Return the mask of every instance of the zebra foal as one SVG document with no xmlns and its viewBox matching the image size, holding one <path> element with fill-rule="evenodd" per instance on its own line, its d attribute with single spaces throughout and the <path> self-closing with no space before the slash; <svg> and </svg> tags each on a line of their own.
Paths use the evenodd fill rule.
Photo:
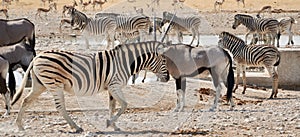
<svg viewBox="0 0 300 137">
<path fill-rule="evenodd" d="M 122 89 L 127 83 L 130 76 L 137 73 L 144 68 L 152 71 L 157 74 L 160 79 L 164 82 L 169 81 L 169 74 L 166 65 L 166 59 L 160 54 L 165 46 L 163 43 L 157 42 L 145 42 L 143 43 L 128 44 L 126 45 L 120 45 L 109 51 L 104 51 L 92 54 L 84 54 L 65 51 L 52 50 L 50 51 L 44 51 L 34 58 L 26 72 L 26 73 L 19 89 L 13 99 L 12 106 L 19 99 L 22 94 L 29 73 L 31 70 L 32 78 L 32 88 L 29 94 L 24 98 L 19 111 L 16 122 L 19 130 L 24 130 L 22 123 L 22 118 L 25 111 L 29 106 L 43 91 L 47 90 L 53 94 L 56 108 L 71 127 L 76 129 L 76 132 L 81 132 L 84 130 L 75 124 L 75 123 L 67 113 L 65 106 L 64 95 L 63 91 L 80 96 L 91 96 L 102 90 L 108 90 L 109 96 L 109 104 L 110 120 L 107 121 L 107 126 L 111 126 L 116 130 L 120 130 L 114 123 L 127 108 L 127 103 L 123 96 Z M 121 109 L 114 115 L 116 105 L 116 101 L 120 103 Z"/>
<path fill-rule="evenodd" d="M 248 31 L 245 36 L 245 43 L 247 43 L 247 38 L 250 33 L 255 34 L 257 33 L 262 35 L 266 34 L 268 38 L 267 43 L 275 46 L 275 39 L 277 39 L 277 47 L 279 47 L 280 31 L 279 27 L 279 23 L 276 19 L 266 18 L 255 18 L 249 15 L 241 14 L 236 14 L 234 17 L 234 22 L 232 26 L 233 29 L 235 29 L 241 24 L 243 24 L 246 28 L 247 26 Z"/>
<path fill-rule="evenodd" d="M 272 46 L 264 45 L 246 45 L 246 43 L 241 39 L 227 32 L 222 32 L 219 36 L 219 40 L 218 45 L 221 47 L 228 49 L 233 55 L 233 57 L 237 64 L 237 72 L 236 85 L 234 89 L 234 92 L 238 87 L 240 72 L 240 67 L 242 67 L 243 77 L 243 86 L 244 88 L 242 93 L 244 94 L 246 89 L 246 78 L 245 76 L 246 66 L 264 66 L 267 70 L 269 74 L 273 79 L 272 92 L 270 98 L 277 97 L 278 89 L 278 77 L 277 66 L 279 65 L 280 61 L 280 54 L 277 48 Z"/>
</svg>

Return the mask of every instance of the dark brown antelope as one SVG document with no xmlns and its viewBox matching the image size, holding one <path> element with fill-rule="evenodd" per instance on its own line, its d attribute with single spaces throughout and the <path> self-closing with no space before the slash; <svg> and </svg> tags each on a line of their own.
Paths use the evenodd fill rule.
<svg viewBox="0 0 300 137">
<path fill-rule="evenodd" d="M 258 17 L 256 18 L 261 18 L 260 14 L 263 12 L 265 12 L 265 11 L 271 14 L 271 11 L 272 7 L 268 5 L 261 8 L 263 9 L 260 10 L 256 16 Z"/>
<path fill-rule="evenodd" d="M 44 4 L 42 5 L 45 6 L 45 3 L 48 1 L 49 4 L 55 0 L 42 0 L 40 1 Z"/>
<path fill-rule="evenodd" d="M 240 2 L 243 3 L 243 7 L 245 8 L 245 4 L 244 0 L 236 0 L 238 4 L 238 7 Z"/>
<path fill-rule="evenodd" d="M 108 0 L 101 1 L 103 0 L 96 1 L 98 0 L 94 0 L 92 4 L 94 10 L 95 8 L 96 7 L 94 6 L 99 5 L 101 10 L 102 10 L 102 5 L 106 3 L 107 1 Z"/>
<path fill-rule="evenodd" d="M 2 12 L 4 14 L 7 20 L 9 18 L 8 14 L 8 10 L 6 9 L 0 9 L 0 14 Z"/>
<path fill-rule="evenodd" d="M 82 5 L 82 10 L 85 10 L 86 7 L 91 4 L 91 0 L 87 1 L 89 2 L 85 2 L 81 3 Z M 82 0 L 80 1 L 82 2 Z"/>
<path fill-rule="evenodd" d="M 78 3 L 74 0 L 72 5 L 65 5 L 63 6 L 62 17 L 65 17 L 65 12 L 70 9 L 74 8 L 79 5 L 77 4 Z"/>
<path fill-rule="evenodd" d="M 42 11 L 43 12 L 45 13 L 45 16 L 47 16 L 47 13 L 51 11 L 50 10 L 54 8 L 55 10 L 56 8 L 56 3 L 51 3 L 53 4 L 50 4 L 48 9 L 44 8 L 39 8 L 38 7 L 37 12 L 35 16 L 35 17 L 38 16 L 42 19 L 40 15 Z"/>
<path fill-rule="evenodd" d="M 222 7 L 222 4 L 226 1 L 224 0 L 216 0 L 214 4 L 214 8 L 216 12 L 217 10 L 217 5 L 218 7 L 219 12 L 220 11 Z"/>
</svg>

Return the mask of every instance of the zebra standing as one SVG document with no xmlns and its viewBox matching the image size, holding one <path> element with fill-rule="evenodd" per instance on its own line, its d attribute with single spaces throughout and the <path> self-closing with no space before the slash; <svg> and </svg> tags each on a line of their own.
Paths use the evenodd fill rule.
<svg viewBox="0 0 300 137">
<path fill-rule="evenodd" d="M 93 35 L 105 35 L 105 37 L 107 41 L 107 50 L 111 45 L 113 48 L 114 44 L 114 40 L 116 25 L 116 23 L 114 19 L 109 17 L 100 17 L 102 18 L 98 18 L 92 19 L 93 18 L 88 19 L 90 20 L 84 29 L 82 33 L 83 36 L 86 37 Z M 89 45 L 88 42 L 87 38 L 86 41 L 87 45 Z"/>
<path fill-rule="evenodd" d="M 285 45 L 290 45 L 290 44 L 294 45 L 293 36 L 292 27 L 294 23 L 295 25 L 296 21 L 293 17 L 286 17 L 277 19 L 279 22 L 279 26 L 280 32 L 281 34 L 286 32 L 287 34 L 288 32 L 288 43 Z M 256 37 L 253 43 L 258 43 L 256 42 L 260 39 L 264 40 L 261 35 L 258 35 L 257 38 Z M 256 15 L 258 16 L 256 17 L 261 18 L 259 14 Z"/>
<path fill-rule="evenodd" d="M 191 46 L 196 36 L 197 38 L 197 46 L 199 45 L 200 41 L 200 29 L 201 21 L 199 17 L 198 16 L 180 17 L 179 17 L 174 14 L 170 13 L 166 11 L 164 12 L 163 13 L 163 23 L 171 21 L 172 17 L 173 19 L 173 21 L 171 23 L 171 27 L 177 31 L 178 40 L 180 40 L 180 32 L 184 31 L 188 31 L 192 32 L 193 39 L 192 40 L 190 44 Z M 180 43 L 183 41 L 179 41 Z M 174 19 L 173 17 L 174 15 Z"/>
<path fill-rule="evenodd" d="M 135 15 L 133 16 L 119 16 L 115 17 L 116 24 L 117 26 L 116 31 L 121 39 L 126 38 L 128 39 L 129 37 L 128 36 L 136 38 L 136 36 L 138 33 L 141 40 L 144 33 L 145 35 L 145 32 L 148 32 L 151 25 L 151 22 L 149 17 L 148 16 L 140 15 Z"/>
<path fill-rule="evenodd" d="M 227 32 L 222 32 L 219 36 L 219 40 L 218 45 L 229 50 L 233 55 L 233 57 L 237 64 L 237 72 L 236 85 L 234 91 L 238 88 L 238 83 L 240 72 L 240 66 L 242 67 L 243 75 L 243 84 L 244 88 L 242 93 L 244 94 L 246 89 L 246 79 L 245 77 L 246 65 L 255 66 L 264 66 L 267 70 L 269 74 L 269 75 L 273 77 L 272 93 L 270 97 L 270 98 L 277 97 L 278 89 L 278 77 L 277 66 L 279 65 L 280 61 L 280 54 L 277 48 L 272 46 L 264 45 L 246 45 L 246 43 L 241 39 Z"/>
<path fill-rule="evenodd" d="M 290 44 L 294 45 L 293 36 L 292 28 L 293 24 L 297 23 L 296 22 L 294 18 L 292 17 L 285 17 L 287 18 L 283 18 L 279 19 L 279 24 L 281 34 L 282 33 L 287 32 L 289 37 L 287 45 L 291 45 Z"/>
<path fill-rule="evenodd" d="M 127 108 L 127 103 L 123 96 L 122 89 L 127 83 L 130 76 L 137 73 L 144 68 L 155 72 L 161 80 L 165 82 L 169 80 L 169 74 L 166 65 L 166 61 L 165 57 L 161 55 L 166 45 L 162 43 L 153 41 L 153 42 L 136 43 L 134 44 L 120 45 L 109 51 L 104 51 L 92 54 L 84 54 L 65 51 L 56 51 L 58 50 L 45 51 L 39 54 L 31 63 L 27 70 L 20 87 L 13 99 L 12 106 L 19 99 L 22 94 L 30 70 L 32 74 L 32 88 L 29 94 L 24 98 L 19 111 L 16 122 L 19 130 L 24 130 L 22 123 L 22 118 L 25 111 L 33 101 L 35 101 L 40 94 L 46 90 L 52 93 L 55 101 L 56 108 L 71 127 L 76 129 L 76 132 L 81 132 L 84 130 L 76 125 L 74 121 L 68 116 L 65 106 L 64 95 L 64 91 L 78 96 L 89 95 L 93 95 L 102 90 L 107 89 L 109 94 L 109 102 L 110 120 L 107 121 L 107 126 L 111 126 L 116 130 L 120 130 L 114 123 Z M 113 112 L 115 112 L 116 101 L 120 104 L 121 108 L 114 116 Z"/>
<path fill-rule="evenodd" d="M 253 18 L 252 16 L 243 14 L 236 14 L 234 17 L 234 22 L 232 28 L 235 29 L 241 24 L 245 25 L 249 31 L 246 33 L 245 37 L 245 41 L 247 44 L 247 38 L 250 33 L 254 34 L 257 33 L 262 35 L 266 34 L 268 38 L 267 43 L 273 45 L 275 45 L 275 37 L 277 40 L 277 47 L 279 47 L 280 31 L 279 27 L 279 23 L 277 20 L 269 18 Z"/>
<path fill-rule="evenodd" d="M 69 15 L 70 13 L 71 17 L 71 26 L 76 28 L 73 29 L 76 29 L 83 30 L 90 20 L 85 14 L 79 11 L 73 7 L 71 7 L 68 12 Z"/>
</svg>

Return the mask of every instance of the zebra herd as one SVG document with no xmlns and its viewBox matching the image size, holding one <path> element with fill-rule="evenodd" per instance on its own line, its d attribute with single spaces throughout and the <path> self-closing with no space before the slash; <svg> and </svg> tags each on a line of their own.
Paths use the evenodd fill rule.
<svg viewBox="0 0 300 137">
<path fill-rule="evenodd" d="M 45 90 L 49 91 L 53 96 L 56 109 L 76 132 L 81 132 L 84 130 L 76 124 L 67 113 L 65 103 L 64 92 L 79 96 L 91 96 L 96 94 L 103 90 L 108 90 L 109 99 L 109 114 L 110 118 L 107 122 L 107 126 L 113 127 L 116 131 L 120 130 L 115 123 L 125 111 L 128 105 L 123 94 L 122 89 L 128 82 L 129 78 L 142 70 L 147 70 L 151 71 L 157 75 L 161 82 L 165 82 L 169 81 L 170 75 L 175 79 L 177 98 L 175 112 L 184 110 L 185 104 L 186 78 L 196 76 L 206 70 L 209 70 L 216 93 L 214 103 L 211 108 L 212 111 L 216 109 L 223 84 L 227 89 L 227 101 L 230 102 L 230 109 L 233 109 L 234 105 L 232 94 L 238 87 L 238 78 L 234 79 L 233 64 L 233 59 L 237 64 L 237 78 L 240 74 L 240 67 L 242 67 L 243 75 L 243 84 L 244 88 L 242 93 L 245 94 L 246 88 L 245 66 L 264 66 L 273 80 L 271 98 L 276 98 L 278 93 L 278 76 L 277 67 L 280 63 L 280 54 L 278 50 L 280 36 L 283 31 L 288 31 L 291 38 L 288 43 L 294 44 L 292 37 L 291 26 L 296 21 L 292 18 L 284 19 L 280 21 L 270 18 L 258 18 L 243 14 L 235 14 L 232 28 L 235 29 L 241 24 L 245 25 L 249 31 L 245 37 L 245 41 L 230 33 L 224 31 L 219 34 L 218 46 L 207 48 L 200 47 L 200 34 L 201 18 L 198 16 L 190 16 L 184 17 L 165 11 L 162 18 L 157 17 L 155 21 L 158 26 L 157 30 L 154 28 L 152 18 L 141 14 L 132 16 L 115 13 L 97 13 L 93 19 L 89 17 L 72 6 L 69 7 L 65 6 L 63 12 L 70 14 L 71 20 L 64 20 L 64 22 L 69 22 L 73 29 L 77 29 L 81 31 L 83 36 L 96 35 L 103 35 L 107 41 L 107 50 L 87 54 L 58 50 L 50 50 L 41 52 L 33 58 L 26 72 L 20 87 L 14 96 L 11 105 L 13 105 L 20 99 L 29 76 L 31 73 L 32 85 L 31 90 L 27 96 L 22 101 L 16 122 L 19 130 L 24 130 L 22 122 L 22 119 L 26 110 Z M 171 44 L 170 42 L 146 41 L 143 36 L 158 31 L 168 34 L 168 28 L 176 33 L 178 40 L 178 44 Z M 183 44 L 183 33 L 187 32 L 192 34 L 192 41 L 188 44 Z M 253 37 L 251 44 L 247 44 L 247 38 L 251 33 Z M 27 35 L 30 44 L 34 45 L 34 39 Z M 260 45 L 253 45 L 262 39 L 266 42 Z M 122 43 L 116 46 L 114 44 L 116 39 Z M 117 112 L 116 103 L 120 104 L 121 107 Z M 194 39 L 197 39 L 197 44 L 193 46 Z M 34 31 L 29 33 L 34 37 Z M 277 40 L 277 48 L 275 45 L 275 40 Z M 7 46 L 6 43 L 0 46 Z M 5 68 L 3 72 L 7 72 Z M 5 109 L 9 109 L 8 105 Z"/>
</svg>

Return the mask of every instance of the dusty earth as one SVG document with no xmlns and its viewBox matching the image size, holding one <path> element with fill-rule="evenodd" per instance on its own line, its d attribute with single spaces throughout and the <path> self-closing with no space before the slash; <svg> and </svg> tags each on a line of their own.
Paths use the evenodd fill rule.
<svg viewBox="0 0 300 137">
<path fill-rule="evenodd" d="M 100 92 L 99 95 L 91 97 L 77 97 L 66 95 L 67 108 L 74 121 L 86 131 L 80 134 L 74 133 L 64 119 L 59 115 L 55 109 L 51 93 L 44 92 L 25 114 L 23 121 L 26 130 L 22 132 L 19 131 L 14 123 L 21 100 L 14 106 L 10 116 L 0 118 L 0 136 L 195 136 L 289 136 L 293 137 L 300 136 L 300 96 L 299 91 L 294 91 L 282 89 L 279 90 L 278 99 L 267 99 L 271 93 L 271 89 L 262 87 L 249 87 L 245 95 L 241 94 L 241 87 L 234 95 L 234 99 L 236 106 L 233 111 L 229 111 L 229 107 L 224 100 L 220 101 L 219 108 L 216 112 L 212 112 L 208 111 L 213 102 L 214 94 L 214 89 L 209 81 L 196 78 L 188 79 L 187 88 L 187 106 L 184 112 L 173 112 L 176 100 L 175 85 L 174 79 L 166 83 L 157 82 L 152 74 L 146 83 L 138 83 L 135 85 L 128 84 L 123 91 L 130 106 L 120 118 L 116 124 L 123 130 L 120 132 L 116 132 L 111 128 L 106 128 L 105 122 L 108 117 L 107 91 Z M 93 52 L 104 47 L 95 46 L 88 50 L 83 46 L 83 41 L 80 36 L 75 37 L 69 34 L 81 34 L 75 31 L 71 31 L 67 25 L 62 27 L 60 32 L 59 25 L 62 18 L 61 10 L 63 5 L 67 4 L 71 5 L 72 0 L 58 0 L 54 1 L 58 4 L 58 10 L 49 12 L 45 17 L 43 13 L 41 18 L 35 16 L 37 7 L 44 7 L 39 0 L 19 0 L 19 4 L 14 2 L 9 7 L 9 13 L 10 19 L 25 17 L 30 19 L 36 26 L 36 50 L 41 51 L 51 49 L 71 50 L 81 52 Z M 276 9 L 288 10 L 289 12 L 280 13 L 264 14 L 264 16 L 278 17 L 293 16 L 298 20 L 300 5 L 300 1 L 290 0 L 281 1 L 279 0 L 272 0 L 266 1 L 256 0 L 246 1 L 246 7 L 244 8 L 233 0 L 226 0 L 221 11 L 215 12 L 213 8 L 213 0 L 202 0 L 196 1 L 190 0 L 186 0 L 182 9 L 177 7 L 177 14 L 199 14 L 203 19 L 202 34 L 216 34 L 225 30 L 237 34 L 244 34 L 246 29 L 242 27 L 236 31 L 231 28 L 233 17 L 236 13 L 242 13 L 255 14 L 263 5 L 270 5 Z M 129 2 L 118 0 L 108 0 L 108 3 L 103 5 L 104 10 L 122 13 L 134 13 L 133 6 L 145 8 L 145 14 L 152 15 L 151 9 L 147 8 L 146 4 L 151 4 L 150 0 L 133 2 Z M 158 17 L 163 10 L 174 11 L 174 7 L 170 6 L 170 1 L 165 0 L 160 2 L 160 6 L 155 7 Z M 99 6 L 94 11 L 90 5 L 85 12 L 88 16 L 93 17 L 95 13 L 100 12 Z M 298 22 L 293 29 L 294 33 L 298 35 L 300 27 Z M 1 108 L 4 108 L 3 101 L 0 101 Z M 29 91 L 28 89 L 21 98 L 23 98 Z M 5 18 L 1 13 L 0 18 Z M 2 109 L 1 114 L 5 113 Z M 3 100 L 2 95 L 0 100 Z"/>
</svg>

